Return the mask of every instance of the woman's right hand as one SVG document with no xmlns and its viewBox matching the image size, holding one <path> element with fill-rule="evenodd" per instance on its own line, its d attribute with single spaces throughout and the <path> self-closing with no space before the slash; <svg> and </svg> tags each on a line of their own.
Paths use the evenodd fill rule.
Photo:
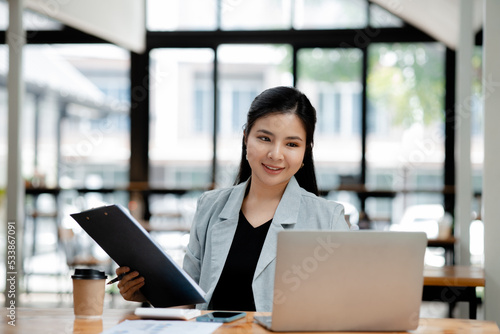
<svg viewBox="0 0 500 334">
<path fill-rule="evenodd" d="M 120 267 L 116 269 L 116 275 L 127 273 L 119 282 L 117 286 L 119 289 L 120 293 L 124 299 L 129 301 L 144 302 L 148 301 L 139 289 L 145 285 L 144 277 L 140 277 L 137 271 L 130 272 L 130 267 Z"/>
</svg>

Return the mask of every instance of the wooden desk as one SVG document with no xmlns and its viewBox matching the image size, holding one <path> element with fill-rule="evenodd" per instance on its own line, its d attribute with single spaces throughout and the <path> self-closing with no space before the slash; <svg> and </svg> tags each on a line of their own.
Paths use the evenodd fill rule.
<svg viewBox="0 0 500 334">
<path fill-rule="evenodd" d="M 424 267 L 424 285 L 443 286 L 456 286 L 485 287 L 485 278 L 484 269 L 482 268 L 470 266 L 462 266 L 454 265 L 456 266 L 432 267 Z"/>
<path fill-rule="evenodd" d="M 424 267 L 424 283 L 423 300 L 428 301 L 441 301 L 449 304 L 449 312 L 448 316 L 451 318 L 454 307 L 458 301 L 465 301 L 469 302 L 469 317 L 476 320 L 477 314 L 477 307 L 478 301 L 476 295 L 476 287 L 485 287 L 485 277 L 484 270 L 480 268 L 468 266 L 446 266 L 442 267 Z"/>
<path fill-rule="evenodd" d="M 88 320 L 74 319 L 73 310 L 68 308 L 60 309 L 27 309 L 21 308 L 16 310 L 16 326 L 14 327 L 7 324 L 5 313 L 5 308 L 3 308 L 2 315 L 2 320 L 0 323 L 0 333 L 9 334 L 46 333 L 68 333 L 91 334 L 99 333 L 114 326 L 125 319 L 138 319 L 128 310 L 105 309 L 102 319 L 94 320 Z M 431 333 L 441 333 L 454 334 L 462 333 L 489 334 L 500 334 L 498 326 L 493 322 L 473 320 L 453 319 L 444 319 L 420 319 L 419 325 L 418 329 L 411 332 L 415 334 Z M 231 323 L 225 324 L 216 331 L 215 334 L 229 334 L 233 333 L 244 334 L 255 334 L 272 333 L 253 322 L 254 313 L 249 313 L 246 318 L 241 319 Z M 352 331 L 348 334 L 355 334 Z M 376 332 L 370 332 L 372 334 Z"/>
</svg>

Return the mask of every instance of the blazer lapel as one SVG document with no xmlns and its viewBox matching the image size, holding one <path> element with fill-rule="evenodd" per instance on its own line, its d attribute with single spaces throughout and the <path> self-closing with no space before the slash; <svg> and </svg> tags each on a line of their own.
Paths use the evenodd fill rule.
<svg viewBox="0 0 500 334">
<path fill-rule="evenodd" d="M 212 228 L 211 237 L 212 249 L 214 250 L 210 259 L 213 270 L 212 271 L 212 280 L 218 281 L 221 274 L 235 234 L 238 223 L 239 215 L 246 188 L 247 182 L 235 186 L 219 215 L 219 219 L 214 224 Z"/>
<path fill-rule="evenodd" d="M 294 176 L 292 177 L 289 182 L 276 211 L 264 243 L 254 276 L 254 280 L 261 274 L 272 261 L 276 258 L 277 240 L 278 233 L 286 229 L 294 228 L 298 217 L 301 198 L 300 193 L 300 187 Z"/>
</svg>

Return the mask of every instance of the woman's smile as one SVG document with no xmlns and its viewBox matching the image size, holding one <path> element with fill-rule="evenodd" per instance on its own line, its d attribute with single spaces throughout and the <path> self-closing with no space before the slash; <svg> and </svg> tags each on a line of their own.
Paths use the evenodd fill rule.
<svg viewBox="0 0 500 334">
<path fill-rule="evenodd" d="M 262 164 L 267 172 L 271 174 L 278 174 L 285 169 L 283 168 L 285 167 L 275 167 L 271 165 L 263 164 Z"/>
</svg>

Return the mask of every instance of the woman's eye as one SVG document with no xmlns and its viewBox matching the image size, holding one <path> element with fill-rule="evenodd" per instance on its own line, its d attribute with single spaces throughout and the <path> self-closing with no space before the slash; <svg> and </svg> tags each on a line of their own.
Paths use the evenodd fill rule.
<svg viewBox="0 0 500 334">
<path fill-rule="evenodd" d="M 262 136 L 257 138 L 261 139 L 259 140 L 266 141 L 270 141 L 270 139 L 268 137 Z"/>
<path fill-rule="evenodd" d="M 288 143 L 287 145 L 291 147 L 297 147 L 300 146 L 295 143 Z"/>
</svg>

